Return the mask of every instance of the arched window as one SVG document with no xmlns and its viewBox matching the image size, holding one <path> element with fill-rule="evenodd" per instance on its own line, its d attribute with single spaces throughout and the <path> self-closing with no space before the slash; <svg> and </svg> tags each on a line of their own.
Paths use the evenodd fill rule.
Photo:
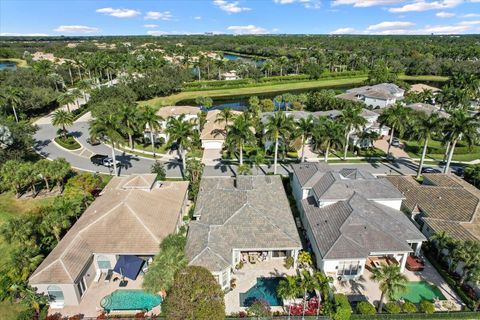
<svg viewBox="0 0 480 320">
<path fill-rule="evenodd" d="M 111 269 L 111 263 L 109 259 L 106 256 L 102 255 L 98 255 L 97 258 L 97 264 L 99 269 Z"/>
<path fill-rule="evenodd" d="M 62 289 L 58 286 L 54 285 L 49 285 L 51 286 L 48 286 L 47 290 L 50 301 L 58 302 L 62 302 L 64 301 L 64 297 Z"/>
</svg>

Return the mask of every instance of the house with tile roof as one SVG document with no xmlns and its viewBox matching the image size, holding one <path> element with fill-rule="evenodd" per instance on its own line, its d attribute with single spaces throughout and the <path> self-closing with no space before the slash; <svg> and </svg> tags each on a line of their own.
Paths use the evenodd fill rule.
<svg viewBox="0 0 480 320">
<path fill-rule="evenodd" d="M 405 199 L 402 205 L 404 211 L 408 212 L 412 220 L 421 230 L 424 235 L 429 237 L 435 233 L 444 231 L 453 238 L 460 240 L 467 240 L 480 241 L 480 191 L 476 188 L 464 180 L 452 174 L 424 174 L 424 179 L 421 184 L 410 176 L 392 176 L 387 178 L 403 195 Z"/>
<path fill-rule="evenodd" d="M 237 176 L 236 178 L 228 177 L 203 177 L 197 199 L 194 215 L 196 220 L 189 223 L 186 248 L 186 254 L 190 264 L 204 267 L 211 271 L 223 289 L 229 288 L 232 272 L 241 261 L 246 263 L 258 260 L 284 259 L 289 256 L 293 257 L 295 262 L 302 245 L 290 206 L 280 176 Z"/>
<path fill-rule="evenodd" d="M 98 281 L 101 275 L 113 270 L 122 257 L 133 257 L 146 261 L 158 253 L 160 243 L 167 235 L 177 232 L 182 223 L 182 218 L 186 212 L 188 182 L 156 182 L 156 174 L 143 174 L 124 177 L 113 177 L 96 200 L 89 206 L 83 214 L 29 278 L 29 284 L 37 288 L 38 292 L 47 294 L 51 298 L 50 307 L 55 308 L 78 305 L 94 281 Z"/>
<path fill-rule="evenodd" d="M 212 149 L 219 150 L 223 149 L 224 142 L 226 137 L 225 124 L 220 122 L 216 121 L 219 113 L 222 111 L 218 110 L 210 110 L 207 114 L 205 123 L 202 131 L 200 135 L 201 140 L 203 149 Z M 241 114 L 241 112 L 232 110 L 234 116 Z"/>
<path fill-rule="evenodd" d="M 168 136 L 165 131 L 168 119 L 172 117 L 177 118 L 183 115 L 185 120 L 195 123 L 198 118 L 198 114 L 202 111 L 199 107 L 193 106 L 166 106 L 161 108 L 157 111 L 156 115 L 162 118 L 160 122 L 160 129 L 158 132 L 154 132 L 155 136 L 154 140 L 155 139 L 163 139 L 166 141 L 168 140 Z M 147 124 L 144 131 L 144 138 L 148 140 L 150 139 L 150 129 Z"/>
<path fill-rule="evenodd" d="M 292 166 L 291 182 L 293 193 L 299 209 L 302 223 L 307 235 L 310 249 L 314 253 L 316 265 L 328 275 L 341 280 L 356 279 L 362 275 L 367 265 L 374 264 L 377 259 L 385 259 L 399 265 L 403 273 L 408 255 L 419 253 L 422 242 L 426 240 L 422 233 L 411 223 L 406 215 L 400 211 L 403 196 L 386 178 L 376 178 L 372 174 L 356 169 L 348 169 L 334 170 L 325 163 L 301 163 Z"/>
<path fill-rule="evenodd" d="M 339 98 L 355 101 L 359 101 L 364 103 L 368 106 L 375 108 L 384 108 L 394 104 L 398 101 L 403 99 L 405 91 L 401 88 L 394 84 L 390 83 L 382 83 L 377 85 L 369 86 L 364 86 L 347 90 L 346 92 L 336 96 Z"/>
</svg>

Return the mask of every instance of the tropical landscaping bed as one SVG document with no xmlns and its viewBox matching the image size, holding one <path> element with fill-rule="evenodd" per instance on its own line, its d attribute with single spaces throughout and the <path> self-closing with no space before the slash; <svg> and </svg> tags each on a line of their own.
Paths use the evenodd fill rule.
<svg viewBox="0 0 480 320">
<path fill-rule="evenodd" d="M 60 145 L 62 147 L 69 150 L 77 150 L 81 148 L 81 146 L 76 140 L 73 136 L 69 135 L 65 136 L 58 136 L 54 139 L 56 143 Z"/>
</svg>

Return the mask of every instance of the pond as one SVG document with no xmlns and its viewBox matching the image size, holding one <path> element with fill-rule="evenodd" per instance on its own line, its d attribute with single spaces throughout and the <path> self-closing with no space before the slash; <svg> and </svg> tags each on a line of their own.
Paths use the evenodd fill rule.
<svg viewBox="0 0 480 320">
<path fill-rule="evenodd" d="M 324 90 L 332 89 L 339 93 L 343 92 L 348 89 L 352 88 L 354 86 L 330 86 L 317 89 L 303 89 L 291 90 L 275 92 L 259 94 L 253 94 L 232 96 L 218 97 L 212 97 L 213 103 L 211 110 L 219 110 L 223 109 L 228 108 L 239 111 L 244 111 L 248 105 L 248 101 L 251 96 L 257 96 L 260 100 L 265 99 L 273 99 L 277 96 L 286 93 L 297 94 L 314 92 L 316 91 L 326 89 Z M 194 99 L 189 99 L 185 100 L 177 101 L 176 105 L 192 106 L 196 104 Z M 277 107 L 282 107 L 280 103 L 275 103 Z"/>
<path fill-rule="evenodd" d="M 7 70 L 16 70 L 17 68 L 17 64 L 15 62 L 11 61 L 0 61 L 0 71 Z"/>
<path fill-rule="evenodd" d="M 246 55 L 231 53 L 223 53 L 223 57 L 226 59 L 231 61 L 240 60 L 250 61 L 254 62 L 258 65 L 262 65 L 266 59 L 258 57 L 246 56 Z"/>
</svg>

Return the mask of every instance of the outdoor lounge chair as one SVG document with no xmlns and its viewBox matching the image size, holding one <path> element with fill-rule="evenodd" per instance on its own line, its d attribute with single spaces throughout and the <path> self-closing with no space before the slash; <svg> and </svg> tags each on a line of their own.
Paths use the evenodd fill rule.
<svg viewBox="0 0 480 320">
<path fill-rule="evenodd" d="M 105 277 L 104 282 L 110 282 L 112 280 L 113 274 L 113 270 L 109 269 L 107 272 L 106 276 Z"/>
</svg>

